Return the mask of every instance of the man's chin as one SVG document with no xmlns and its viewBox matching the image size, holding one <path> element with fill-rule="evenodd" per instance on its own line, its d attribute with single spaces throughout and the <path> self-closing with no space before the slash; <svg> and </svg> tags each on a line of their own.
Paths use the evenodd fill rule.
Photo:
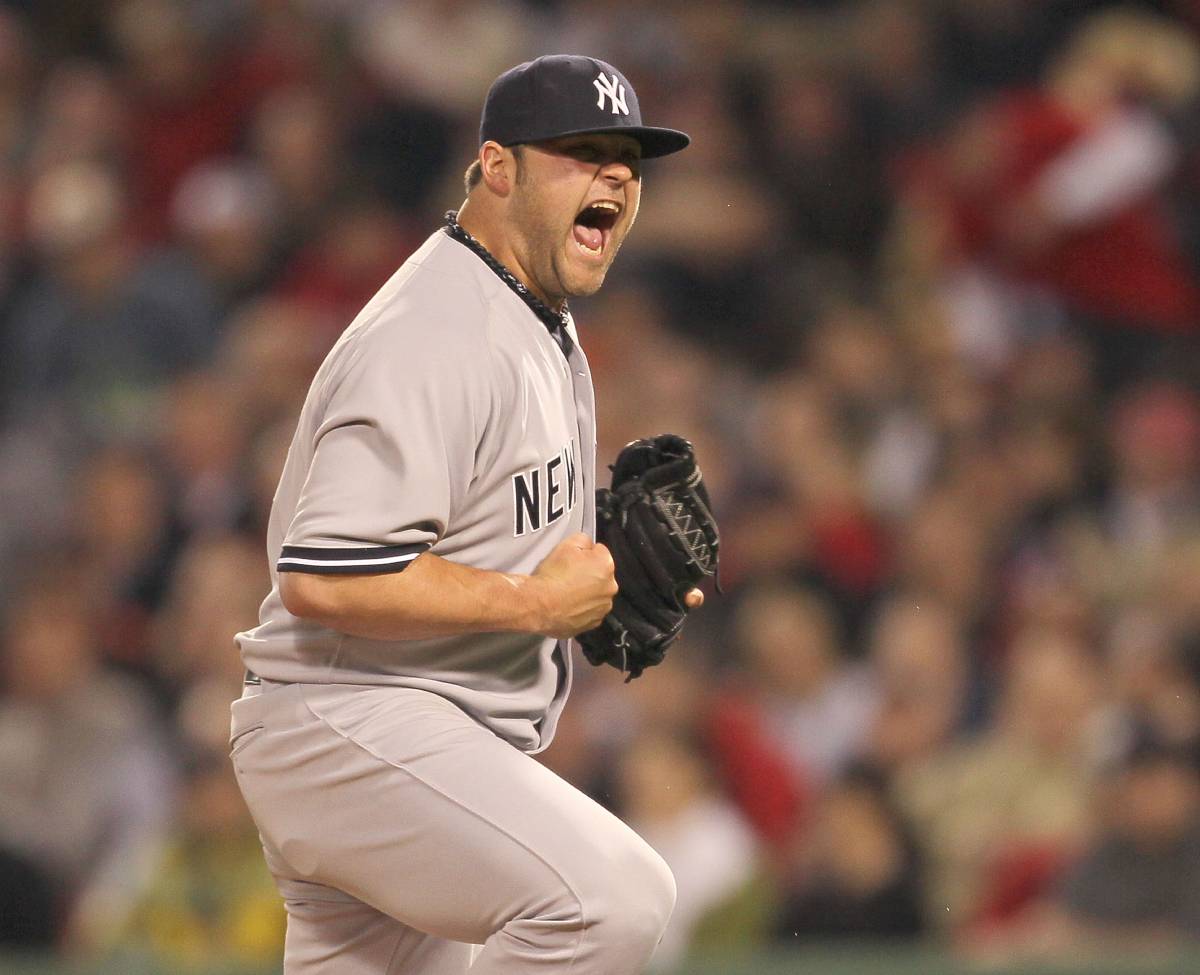
<svg viewBox="0 0 1200 975">
<path fill-rule="evenodd" d="M 584 281 L 571 282 L 568 286 L 567 298 L 585 298 L 596 294 L 600 289 L 603 283 L 607 269 Z"/>
<path fill-rule="evenodd" d="M 606 243 L 607 253 L 598 260 L 582 256 L 575 241 L 568 238 L 565 254 L 555 262 L 555 268 L 567 299 L 593 296 L 602 286 L 623 241 L 623 234 L 621 238 L 613 237 Z"/>
<path fill-rule="evenodd" d="M 595 294 L 602 286 L 613 261 L 609 260 L 600 265 L 584 269 L 576 266 L 566 268 L 568 273 L 562 276 L 561 280 L 565 288 L 567 297 L 588 297 Z"/>
</svg>

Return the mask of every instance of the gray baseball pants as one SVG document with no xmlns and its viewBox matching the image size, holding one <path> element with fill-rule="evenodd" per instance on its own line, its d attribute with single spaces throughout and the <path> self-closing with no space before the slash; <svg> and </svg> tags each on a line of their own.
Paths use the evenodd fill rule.
<svg viewBox="0 0 1200 975">
<path fill-rule="evenodd" d="M 626 825 L 545 767 L 486 730 L 446 699 L 418 689 L 347 685 L 264 684 L 233 703 L 231 754 L 242 793 L 262 835 L 265 854 L 289 912 L 283 975 L 459 975 L 470 970 L 471 975 L 633 975 L 642 971 L 668 921 L 675 897 L 674 880 L 662 859 Z"/>
</svg>

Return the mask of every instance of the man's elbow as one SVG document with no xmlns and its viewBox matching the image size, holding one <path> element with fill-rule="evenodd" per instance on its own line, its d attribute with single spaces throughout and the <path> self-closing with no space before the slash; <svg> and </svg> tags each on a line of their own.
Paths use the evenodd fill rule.
<svg viewBox="0 0 1200 975">
<path fill-rule="evenodd" d="M 327 586 L 323 585 L 321 577 L 305 573 L 295 572 L 279 573 L 279 590 L 281 600 L 286 610 L 295 617 L 321 622 L 328 620 L 334 609 Z"/>
</svg>

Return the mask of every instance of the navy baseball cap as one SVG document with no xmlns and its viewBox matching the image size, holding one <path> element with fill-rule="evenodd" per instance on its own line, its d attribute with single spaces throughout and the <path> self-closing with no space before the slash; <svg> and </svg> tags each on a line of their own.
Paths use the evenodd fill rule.
<svg viewBox="0 0 1200 975">
<path fill-rule="evenodd" d="M 498 77 L 489 90 L 483 110 L 480 128 L 480 144 L 491 139 L 503 146 L 542 141 L 567 135 L 598 133 L 628 134 L 641 144 L 643 158 L 653 158 L 677 152 L 691 143 L 689 135 L 673 129 L 643 125 L 636 93 L 626 78 L 614 66 L 595 58 L 570 55 L 549 55 L 515 66 Z"/>
</svg>

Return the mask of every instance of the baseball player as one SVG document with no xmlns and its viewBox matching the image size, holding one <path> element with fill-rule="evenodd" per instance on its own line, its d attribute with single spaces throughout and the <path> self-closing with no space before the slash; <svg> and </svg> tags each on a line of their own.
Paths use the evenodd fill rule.
<svg viewBox="0 0 1200 975">
<path fill-rule="evenodd" d="M 273 583 L 257 627 L 237 637 L 248 672 L 245 695 L 233 704 L 231 751 L 239 782 L 288 910 L 285 975 L 417 975 L 619 974 L 640 972 L 666 925 L 674 900 L 674 881 L 660 857 L 619 820 L 530 757 L 548 746 L 572 682 L 568 639 L 598 625 L 617 592 L 611 553 L 594 539 L 595 424 L 591 375 L 565 300 L 597 291 L 638 212 L 641 160 L 678 151 L 690 142 L 683 132 L 643 125 L 635 90 L 618 70 L 592 57 L 549 56 L 517 66 L 496 79 L 483 108 L 478 157 L 467 172 L 468 198 L 368 303 L 328 355 L 311 386 L 275 497 L 268 538 Z"/>
</svg>

